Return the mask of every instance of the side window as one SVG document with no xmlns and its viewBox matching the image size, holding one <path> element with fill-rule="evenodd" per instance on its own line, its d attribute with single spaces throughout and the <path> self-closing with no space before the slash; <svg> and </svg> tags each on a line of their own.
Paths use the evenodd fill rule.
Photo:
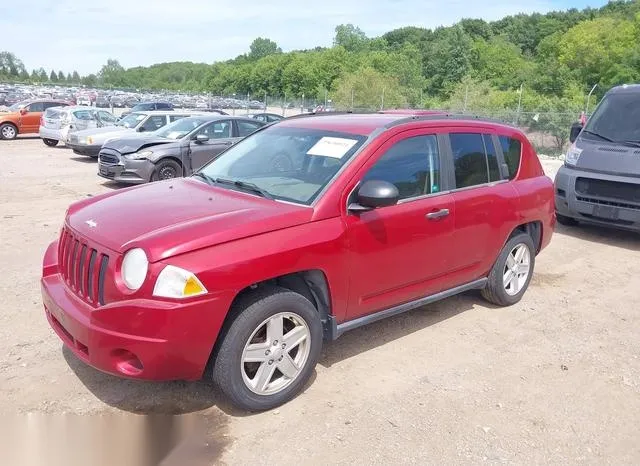
<svg viewBox="0 0 640 466">
<path fill-rule="evenodd" d="M 208 135 L 209 139 L 222 139 L 231 137 L 231 130 L 232 126 L 230 121 L 226 120 L 221 121 L 217 121 L 206 126 L 199 131 L 198 134 L 204 134 Z"/>
<path fill-rule="evenodd" d="M 116 121 L 117 121 L 116 117 L 110 113 L 108 112 L 107 112 L 102 111 L 98 112 L 99 116 L 102 121 L 112 123 Z"/>
<path fill-rule="evenodd" d="M 400 200 L 440 192 L 440 166 L 438 142 L 435 134 L 408 138 L 397 143 L 388 150 L 364 176 L 363 181 L 378 180 L 390 182 L 398 188 L 400 195 Z"/>
<path fill-rule="evenodd" d="M 186 115 L 169 115 L 169 122 L 171 123 L 175 121 L 179 120 L 186 117 Z"/>
<path fill-rule="evenodd" d="M 488 158 L 485 147 L 484 138 L 482 134 L 476 133 L 454 133 L 450 135 L 451 146 L 454 162 L 456 188 L 464 188 L 484 184 L 490 182 L 490 174 Z M 495 160 L 495 153 L 493 157 Z"/>
<path fill-rule="evenodd" d="M 166 125 L 166 117 L 161 115 L 153 115 L 146 120 L 140 127 L 143 131 L 147 132 L 151 132 L 161 128 Z"/>
<path fill-rule="evenodd" d="M 256 123 L 245 121 L 237 121 L 238 127 L 238 137 L 245 137 L 254 132 L 263 125 L 257 122 Z"/>
<path fill-rule="evenodd" d="M 500 136 L 499 138 L 504 156 L 505 162 L 507 164 L 509 172 L 509 179 L 513 181 L 519 169 L 522 149 L 522 143 L 518 140 L 504 136 Z"/>
<path fill-rule="evenodd" d="M 45 110 L 44 107 L 44 103 L 42 102 L 37 102 L 30 104 L 27 108 L 28 112 L 42 112 Z"/>
</svg>

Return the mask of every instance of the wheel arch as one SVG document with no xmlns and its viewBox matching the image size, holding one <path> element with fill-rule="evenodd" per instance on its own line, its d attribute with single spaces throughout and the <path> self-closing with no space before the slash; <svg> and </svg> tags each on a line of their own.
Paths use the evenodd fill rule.
<svg viewBox="0 0 640 466">
<path fill-rule="evenodd" d="M 220 345 L 226 336 L 230 326 L 238 315 L 238 311 L 234 309 L 236 303 L 248 294 L 265 292 L 270 288 L 283 288 L 297 293 L 309 300 L 319 313 L 325 339 L 334 339 L 335 325 L 332 312 L 330 286 L 325 272 L 319 269 L 309 269 L 281 275 L 254 283 L 240 290 L 235 296 L 218 334 L 207 365 L 206 371 L 210 374 Z"/>
<path fill-rule="evenodd" d="M 509 236 L 506 240 L 504 244 L 505 244 L 513 237 L 517 234 L 522 233 L 526 233 L 531 237 L 533 242 L 536 249 L 536 255 L 540 252 L 542 244 L 543 232 L 543 225 L 542 221 L 534 221 L 523 223 L 515 227 L 512 231 Z"/>
</svg>

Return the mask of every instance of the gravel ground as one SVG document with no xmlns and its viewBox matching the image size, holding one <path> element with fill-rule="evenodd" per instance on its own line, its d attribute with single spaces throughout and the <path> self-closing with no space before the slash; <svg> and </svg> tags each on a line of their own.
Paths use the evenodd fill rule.
<svg viewBox="0 0 640 466">
<path fill-rule="evenodd" d="M 46 245 L 57 237 L 66 207 L 73 201 L 116 188 L 96 177 L 96 162 L 61 148 L 46 148 L 38 138 L 23 138 L 10 142 L 0 141 L 0 294 L 0 414 L 34 413 L 123 415 L 171 413 L 191 415 L 205 421 L 209 446 L 190 451 L 190 459 L 175 464 L 329 464 L 476 464 L 480 463 L 633 464 L 640 463 L 640 347 L 638 310 L 640 306 L 640 235 L 589 227 L 559 228 L 549 248 L 539 256 L 531 288 L 521 303 L 508 309 L 491 308 L 473 292 L 351 332 L 326 347 L 312 382 L 300 397 L 278 410 L 256 415 L 236 412 L 220 399 L 209 383 L 146 383 L 122 380 L 98 372 L 81 363 L 61 345 L 44 318 L 39 291 L 40 264 Z M 551 177 L 560 162 L 543 160 Z"/>
</svg>

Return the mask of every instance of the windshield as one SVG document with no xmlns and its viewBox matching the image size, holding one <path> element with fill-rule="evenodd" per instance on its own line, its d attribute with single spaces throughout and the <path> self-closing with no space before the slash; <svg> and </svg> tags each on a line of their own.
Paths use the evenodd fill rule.
<svg viewBox="0 0 640 466">
<path fill-rule="evenodd" d="M 233 146 L 199 171 L 211 179 L 223 178 L 253 184 L 274 198 L 303 204 L 310 205 L 341 168 L 363 144 L 366 138 L 358 135 L 311 129 L 282 127 L 274 126 L 256 133 Z"/>
<path fill-rule="evenodd" d="M 8 108 L 9 111 L 14 112 L 26 107 L 27 103 L 25 102 L 19 102 L 12 105 Z"/>
<path fill-rule="evenodd" d="M 118 126 L 122 126 L 128 128 L 134 128 L 147 117 L 145 116 L 147 115 L 135 113 L 131 113 L 116 123 Z"/>
<path fill-rule="evenodd" d="M 619 93 L 606 96 L 588 122 L 585 128 L 585 132 L 594 133 L 602 137 L 615 142 L 640 142 L 640 93 Z"/>
<path fill-rule="evenodd" d="M 209 120 L 203 118 L 190 117 L 177 120 L 156 131 L 154 134 L 159 137 L 176 140 L 185 136 Z"/>
</svg>

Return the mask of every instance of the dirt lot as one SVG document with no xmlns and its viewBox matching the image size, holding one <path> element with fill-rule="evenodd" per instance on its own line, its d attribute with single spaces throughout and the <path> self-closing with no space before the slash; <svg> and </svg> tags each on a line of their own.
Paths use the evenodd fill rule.
<svg viewBox="0 0 640 466">
<path fill-rule="evenodd" d="M 479 463 L 632 464 L 640 463 L 640 325 L 640 236 L 590 227 L 558 230 L 550 247 L 538 258 L 531 288 L 520 304 L 506 310 L 489 307 L 474 292 L 348 333 L 325 348 L 313 381 L 299 398 L 275 411 L 252 416 L 235 411 L 219 399 L 209 382 L 155 384 L 126 381 L 99 373 L 76 360 L 49 328 L 43 314 L 39 292 L 40 262 L 47 244 L 57 237 L 65 209 L 70 202 L 115 188 L 97 178 L 95 161 L 74 155 L 65 148 L 46 148 L 39 139 L 0 142 L 0 277 L 0 413 L 200 413 L 207 422 L 210 446 L 197 454 L 202 463 L 261 464 L 339 463 L 344 464 L 475 464 Z M 551 175 L 560 163 L 544 161 Z"/>
</svg>

